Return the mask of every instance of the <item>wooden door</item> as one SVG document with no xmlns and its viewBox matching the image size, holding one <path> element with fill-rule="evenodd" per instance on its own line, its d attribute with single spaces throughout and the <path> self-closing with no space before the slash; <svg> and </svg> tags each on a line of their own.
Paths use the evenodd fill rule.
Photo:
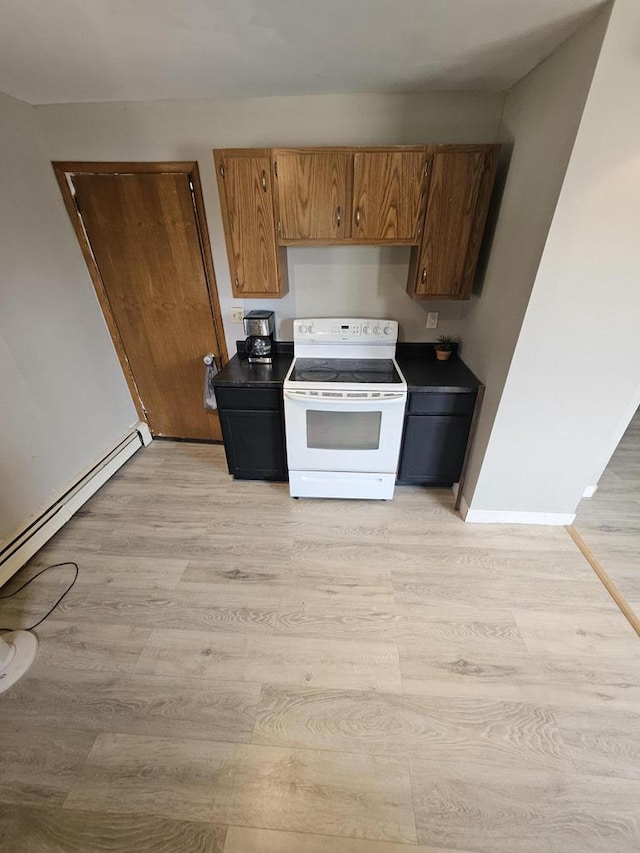
<svg viewBox="0 0 640 853">
<path fill-rule="evenodd" d="M 286 281 L 280 261 L 276 233 L 270 151 L 224 150 L 214 152 L 232 286 L 233 296 L 241 298 L 272 298 L 282 296 L 286 290 Z"/>
<path fill-rule="evenodd" d="M 316 241 L 342 239 L 350 236 L 349 200 L 353 157 L 350 153 L 334 151 L 326 152 L 312 152 L 305 150 L 281 150 L 274 151 L 280 229 L 279 236 L 281 242 L 312 240 Z"/>
<path fill-rule="evenodd" d="M 496 171 L 498 146 L 481 146 L 467 149 L 450 149 L 438 150 L 433 154 L 427 206 L 421 247 L 411 271 L 409 285 L 413 295 L 419 298 L 441 298 L 468 299 L 470 296 Z"/>
<path fill-rule="evenodd" d="M 417 243 L 419 238 L 419 227 L 426 158 L 424 147 L 413 150 L 366 151 L 355 153 L 354 166 L 352 220 L 352 237 L 356 239 L 380 243 L 390 239 L 396 242 L 404 241 L 408 244 Z"/>
<path fill-rule="evenodd" d="M 157 436 L 220 440 L 221 434 L 218 415 L 203 408 L 204 354 L 220 352 L 188 173 L 158 173 L 154 174 L 73 174 L 71 178 L 80 215 L 124 353 L 152 433 Z"/>
</svg>

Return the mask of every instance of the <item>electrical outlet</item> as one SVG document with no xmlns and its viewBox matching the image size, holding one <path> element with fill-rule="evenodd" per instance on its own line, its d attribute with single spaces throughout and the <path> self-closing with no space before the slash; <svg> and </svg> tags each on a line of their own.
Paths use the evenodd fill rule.
<svg viewBox="0 0 640 853">
<path fill-rule="evenodd" d="M 427 314 L 426 329 L 435 329 L 438 327 L 439 313 L 437 312 L 428 312 Z"/>
<path fill-rule="evenodd" d="M 242 323 L 244 316 L 245 312 L 243 308 L 235 306 L 231 308 L 231 313 L 232 321 L 236 323 Z"/>
</svg>

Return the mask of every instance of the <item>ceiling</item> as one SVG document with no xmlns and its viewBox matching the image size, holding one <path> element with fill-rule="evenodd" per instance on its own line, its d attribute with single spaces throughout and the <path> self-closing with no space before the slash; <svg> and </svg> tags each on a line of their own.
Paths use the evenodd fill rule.
<svg viewBox="0 0 640 853">
<path fill-rule="evenodd" d="M 513 85 L 588 19 L 603 0 L 317 0 L 58 0 L 0 0 L 0 91 L 34 104 L 66 102 L 281 95 L 359 92 L 407 92 L 433 90 L 504 90 Z"/>
</svg>

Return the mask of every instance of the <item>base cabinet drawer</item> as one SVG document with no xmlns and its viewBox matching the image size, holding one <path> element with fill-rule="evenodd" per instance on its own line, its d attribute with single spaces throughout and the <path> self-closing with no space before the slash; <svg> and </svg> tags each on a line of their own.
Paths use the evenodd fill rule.
<svg viewBox="0 0 640 853">
<path fill-rule="evenodd" d="M 447 486 L 457 482 L 461 474 L 471 423 L 471 416 L 455 415 L 418 415 L 408 414 L 405 419 L 404 433 L 400 459 L 398 483 L 420 483 Z"/>
<path fill-rule="evenodd" d="M 288 476 L 283 415 L 281 410 L 229 410 L 221 409 L 220 418 L 229 472 L 239 479 L 287 480 Z"/>
<path fill-rule="evenodd" d="M 413 414 L 444 415 L 472 415 L 476 399 L 476 392 L 453 393 L 447 392 L 410 393 L 408 407 L 408 413 Z"/>
<path fill-rule="evenodd" d="M 283 402 L 282 388 L 238 388 L 218 386 L 216 390 L 216 398 L 219 410 L 272 410 L 281 411 Z"/>
</svg>

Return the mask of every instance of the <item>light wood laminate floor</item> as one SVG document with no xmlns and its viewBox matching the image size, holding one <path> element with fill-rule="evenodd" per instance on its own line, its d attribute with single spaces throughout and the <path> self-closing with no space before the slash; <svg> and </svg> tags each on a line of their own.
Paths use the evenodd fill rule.
<svg viewBox="0 0 640 853">
<path fill-rule="evenodd" d="M 595 495 L 581 502 L 574 525 L 634 612 L 640 619 L 640 408 L 632 420 L 602 477 Z"/>
<path fill-rule="evenodd" d="M 449 491 L 400 487 L 393 502 L 291 500 L 286 485 L 230 481 L 221 447 L 157 441 L 137 454 L 32 561 L 26 574 L 55 561 L 77 560 L 80 578 L 68 598 L 37 631 L 41 645 L 36 663 L 25 678 L 0 698 L 0 848 L 8 853 L 122 853 L 216 851 L 235 853 L 430 853 L 447 850 L 494 853 L 623 853 L 640 850 L 640 642 L 563 528 L 465 525 L 454 515 Z M 27 625 L 45 610 L 71 576 L 66 568 L 40 578 L 17 597 L 0 603 L 0 625 Z"/>
</svg>

